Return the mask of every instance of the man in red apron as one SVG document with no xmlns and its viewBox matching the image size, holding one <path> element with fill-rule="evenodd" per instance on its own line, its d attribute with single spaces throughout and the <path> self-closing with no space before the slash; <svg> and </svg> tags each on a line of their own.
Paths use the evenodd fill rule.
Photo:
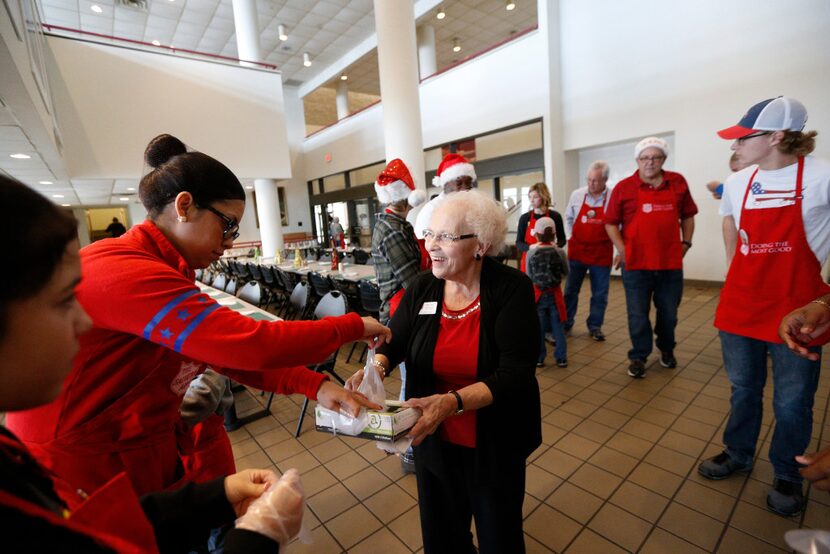
<svg viewBox="0 0 830 554">
<path fill-rule="evenodd" d="M 669 369 L 678 365 L 674 355 L 677 310 L 682 297 L 683 283 L 682 259 L 690 247 L 694 228 L 694 216 L 698 210 L 684 178 L 681 174 L 661 169 L 669 153 L 668 144 L 660 138 L 649 137 L 639 142 L 635 148 L 635 158 L 639 169 L 634 174 L 618 183 L 611 193 L 605 215 L 605 228 L 618 253 L 614 262 L 615 267 L 621 267 L 626 298 L 629 332 L 632 344 L 628 354 L 630 362 L 628 373 L 631 377 L 642 378 L 645 374 L 645 363 L 653 348 L 652 334 L 656 334 L 656 344 L 661 353 L 660 364 Z M 649 318 L 649 312 L 652 300 L 656 308 L 656 321 L 653 329 Z"/>
<path fill-rule="evenodd" d="M 729 267 L 715 317 L 715 326 L 719 329 L 726 372 L 732 385 L 731 412 L 724 434 L 725 451 L 699 465 L 699 473 L 710 479 L 724 479 L 733 473 L 751 470 L 762 421 L 763 391 L 767 376 L 767 356 L 772 359 L 773 403 L 776 421 L 769 452 L 775 479 L 766 501 L 771 511 L 786 516 L 798 515 L 803 507 L 801 466 L 794 458 L 804 453 L 810 441 L 813 421 L 812 408 L 820 371 L 820 341 L 807 341 L 814 359 L 801 358 L 789 350 L 777 334 L 781 318 L 796 308 L 830 292 L 820 273 L 830 251 L 830 164 L 807 156 L 815 148 L 814 132 L 802 133 L 807 117 L 806 108 L 795 99 L 780 97 L 754 104 L 737 125 L 718 132 L 723 139 L 734 139 L 732 147 L 741 163 L 749 166 L 733 175 L 726 181 L 720 211 L 724 218 L 723 228 Z"/>
<path fill-rule="evenodd" d="M 609 173 L 608 163 L 602 161 L 594 161 L 587 171 L 587 185 L 574 191 L 565 212 L 565 218 L 570 238 L 568 242 L 569 271 L 564 296 L 567 314 L 567 319 L 564 325 L 566 332 L 573 327 L 578 304 L 579 293 L 586 273 L 590 273 L 591 295 L 590 308 L 587 324 L 590 336 L 596 341 L 604 341 L 605 337 L 601 329 L 607 306 L 611 266 L 613 258 L 613 245 L 604 227 L 604 216 L 609 194 L 606 185 Z"/>
<path fill-rule="evenodd" d="M 420 205 L 426 200 L 425 192 L 416 189 L 414 182 L 408 169 L 402 160 L 396 158 L 391 161 L 376 179 L 375 188 L 380 203 L 385 206 L 384 211 L 376 215 L 376 221 L 372 238 L 372 256 L 374 260 L 381 301 L 379 320 L 387 324 L 402 299 L 405 289 L 414 281 L 421 269 L 422 253 L 412 226 L 405 218 L 411 209 Z M 405 473 L 414 473 L 414 461 L 411 448 L 401 457 L 402 467 Z M 404 400 L 406 373 L 405 364 L 401 363 L 399 367 L 402 382 L 400 400 Z"/>
</svg>

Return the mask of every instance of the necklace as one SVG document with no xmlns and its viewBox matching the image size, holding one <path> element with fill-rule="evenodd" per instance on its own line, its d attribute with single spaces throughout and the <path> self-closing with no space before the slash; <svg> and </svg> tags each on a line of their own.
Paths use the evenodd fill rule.
<svg viewBox="0 0 830 554">
<path fill-rule="evenodd" d="M 476 311 L 480 308 L 480 301 L 470 308 L 459 314 L 450 314 L 442 310 L 441 316 L 446 319 L 455 320 L 459 320 L 465 318 Z"/>
</svg>

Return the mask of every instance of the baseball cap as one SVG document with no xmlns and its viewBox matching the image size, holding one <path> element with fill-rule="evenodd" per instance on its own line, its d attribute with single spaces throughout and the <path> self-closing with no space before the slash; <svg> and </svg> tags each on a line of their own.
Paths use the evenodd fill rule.
<svg viewBox="0 0 830 554">
<path fill-rule="evenodd" d="M 535 221 L 534 231 L 536 235 L 540 235 L 544 233 L 547 228 L 551 228 L 555 230 L 555 225 L 553 219 L 549 217 L 541 217 Z"/>
<path fill-rule="evenodd" d="M 802 131 L 807 121 L 807 111 L 803 104 L 797 100 L 789 97 L 780 96 L 775 98 L 768 99 L 753 105 L 737 124 L 717 132 L 720 137 L 724 139 L 733 140 L 747 136 L 757 131 L 779 131 L 783 130 Z"/>
</svg>

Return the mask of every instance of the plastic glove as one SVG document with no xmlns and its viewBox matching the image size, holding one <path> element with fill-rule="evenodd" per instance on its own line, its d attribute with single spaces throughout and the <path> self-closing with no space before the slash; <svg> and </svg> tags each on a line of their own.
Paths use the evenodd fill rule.
<svg viewBox="0 0 830 554">
<path fill-rule="evenodd" d="M 273 484 L 256 500 L 251 504 L 246 513 L 236 520 L 236 528 L 244 529 L 256 532 L 266 536 L 276 541 L 281 545 L 285 545 L 292 539 L 298 535 L 301 529 L 304 507 L 304 492 L 297 469 L 289 469 L 277 482 Z"/>
</svg>

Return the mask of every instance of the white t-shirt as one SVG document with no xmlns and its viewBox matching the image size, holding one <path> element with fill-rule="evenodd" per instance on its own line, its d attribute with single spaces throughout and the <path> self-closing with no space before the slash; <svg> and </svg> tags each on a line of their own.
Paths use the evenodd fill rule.
<svg viewBox="0 0 830 554">
<path fill-rule="evenodd" d="M 599 198 L 594 197 L 588 193 L 588 186 L 584 186 L 575 190 L 571 195 L 565 211 L 565 219 L 566 235 L 569 240 L 572 236 L 573 224 L 582 207 L 583 202 L 587 202 L 588 206 L 593 208 L 600 207 L 606 207 L 611 194 L 611 190 L 608 186 Z"/>
<path fill-rule="evenodd" d="M 808 155 L 805 159 L 802 188 L 802 215 L 807 241 L 820 263 L 824 263 L 830 253 L 830 163 Z M 794 203 L 797 174 L 797 164 L 793 164 L 776 170 L 759 170 L 755 178 L 746 203 L 746 209 L 771 209 Z M 726 179 L 719 213 L 723 216 L 732 216 L 738 229 L 740 229 L 741 204 L 750 178 L 757 167 L 753 165 L 731 175 Z"/>
</svg>

